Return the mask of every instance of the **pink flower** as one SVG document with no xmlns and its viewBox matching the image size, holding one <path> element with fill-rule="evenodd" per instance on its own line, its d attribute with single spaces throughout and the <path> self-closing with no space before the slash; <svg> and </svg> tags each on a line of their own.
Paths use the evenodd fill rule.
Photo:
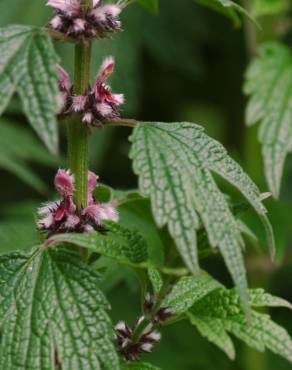
<svg viewBox="0 0 292 370">
<path fill-rule="evenodd" d="M 101 66 L 94 85 L 93 90 L 94 93 L 96 98 L 103 102 L 107 95 L 111 95 L 108 88 L 104 83 L 108 77 L 112 74 L 114 70 L 115 64 L 114 58 L 112 56 L 108 56 L 110 57 L 105 58 Z"/>
<path fill-rule="evenodd" d="M 50 23 L 49 23 L 52 28 L 58 31 L 59 30 L 62 28 L 63 22 L 61 16 L 57 15 L 55 16 L 51 19 Z"/>
<path fill-rule="evenodd" d="M 115 65 L 114 58 L 110 56 L 104 59 L 97 76 L 94 85 L 83 95 L 73 96 L 73 88 L 70 77 L 62 67 L 57 66 L 57 70 L 59 75 L 59 97 L 61 112 L 61 114 L 65 114 L 76 113 L 80 114 L 82 122 L 88 126 L 100 126 L 105 121 L 119 117 L 119 111 L 120 107 L 124 102 L 124 95 L 112 93 L 111 88 L 106 83 L 107 78 L 113 73 Z"/>
<path fill-rule="evenodd" d="M 95 8 L 100 4 L 101 0 L 93 0 L 93 7 Z"/>
<path fill-rule="evenodd" d="M 109 104 L 103 103 L 97 103 L 95 107 L 97 112 L 102 116 L 105 118 L 110 117 L 111 117 L 112 113 L 113 113 L 113 109 Z"/>
<path fill-rule="evenodd" d="M 80 95 L 82 96 L 74 96 L 72 99 L 72 111 L 76 112 L 77 113 L 82 112 L 84 111 L 87 100 L 87 96 Z"/>
<path fill-rule="evenodd" d="M 88 171 L 88 205 L 90 205 L 94 204 L 94 199 L 93 192 L 95 189 L 97 185 L 97 182 L 99 178 L 97 175 L 90 171 Z"/>
<path fill-rule="evenodd" d="M 59 86 L 59 88 L 63 91 L 69 92 L 70 91 L 72 87 L 72 83 L 69 75 L 60 65 L 56 65 L 57 72 L 59 77 L 59 82 L 58 80 Z"/>
<path fill-rule="evenodd" d="M 56 189 L 62 197 L 66 198 L 73 195 L 74 189 L 74 182 L 73 177 L 68 170 L 65 170 L 59 169 L 55 177 L 55 178 L 54 182 Z"/>
<path fill-rule="evenodd" d="M 59 96 L 58 94 L 59 108 L 59 112 L 62 114 L 66 113 L 70 107 L 72 100 L 71 92 L 72 90 L 72 83 L 70 78 L 67 72 L 59 65 L 57 65 L 56 68 L 58 74 Z"/>
<path fill-rule="evenodd" d="M 120 23 L 117 18 L 121 12 L 122 8 L 120 6 L 116 5 L 112 5 L 108 4 L 109 5 L 99 6 L 101 7 L 96 6 L 90 13 L 90 16 L 92 16 L 98 25 L 103 27 L 107 30 L 116 29 L 117 31 L 120 27 Z"/>
<path fill-rule="evenodd" d="M 47 4 L 46 5 L 51 7 L 58 11 L 62 12 L 68 16 L 71 16 L 76 15 L 80 12 L 81 8 L 80 7 L 80 3 L 76 0 L 48 0 Z"/>
<path fill-rule="evenodd" d="M 91 194 L 95 189 L 97 185 L 97 182 L 99 178 L 94 172 L 90 171 L 88 171 L 88 193 L 90 193 Z"/>
<path fill-rule="evenodd" d="M 116 208 L 110 203 L 100 203 L 98 204 L 90 205 L 84 209 L 82 214 L 95 222 L 95 223 L 100 225 L 104 221 L 109 220 L 115 222 L 117 222 L 119 218 L 118 215 Z"/>
<path fill-rule="evenodd" d="M 80 5 L 80 1 L 76 0 L 48 0 L 47 5 L 52 7 L 55 10 L 56 14 L 49 23 L 49 25 L 52 29 L 65 34 L 68 36 L 80 39 L 96 37 L 104 37 L 109 33 L 115 32 L 121 30 L 121 24 L 118 17 L 122 9 L 120 6 L 111 4 L 103 5 L 101 0 L 93 0 L 93 9 L 85 10 Z"/>
<path fill-rule="evenodd" d="M 74 18 L 73 24 L 73 28 L 76 33 L 82 33 L 86 28 L 86 21 L 84 19 L 80 18 L 76 18 L 75 20 Z"/>
</svg>

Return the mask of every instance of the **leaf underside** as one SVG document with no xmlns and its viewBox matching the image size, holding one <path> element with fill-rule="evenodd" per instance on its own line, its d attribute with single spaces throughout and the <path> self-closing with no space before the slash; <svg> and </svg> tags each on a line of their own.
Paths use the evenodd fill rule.
<svg viewBox="0 0 292 370">
<path fill-rule="evenodd" d="M 58 59 L 48 35 L 44 32 L 36 28 L 27 26 L 10 26 L 0 29 L 0 114 L 3 113 L 14 93 L 17 92 L 22 102 L 23 109 L 31 125 L 48 148 L 52 153 L 56 154 L 58 149 L 58 136 L 56 116 L 58 108 L 57 95 L 58 97 L 57 78 L 55 67 Z"/>
<path fill-rule="evenodd" d="M 250 96 L 246 112 L 246 120 L 248 125 L 252 125 L 256 123 L 260 123 L 259 134 L 259 140 L 262 145 L 262 153 L 264 162 L 266 178 L 270 189 L 275 197 L 279 196 L 282 175 L 286 157 L 292 150 L 292 54 L 289 48 L 279 43 L 274 42 L 263 45 L 260 49 L 258 57 L 252 62 L 247 71 L 244 89 L 245 93 Z"/>
<path fill-rule="evenodd" d="M 237 188 L 247 199 L 262 219 L 265 224 L 270 228 L 265 209 L 260 200 L 260 193 L 256 186 L 236 162 L 231 159 L 222 145 L 205 134 L 203 128 L 195 124 L 185 122 L 179 123 L 140 123 L 134 130 L 131 140 L 133 144 L 130 156 L 133 160 L 134 171 L 139 177 L 139 186 L 142 193 L 151 199 L 153 214 L 159 227 L 167 225 L 170 233 L 173 238 L 182 257 L 189 269 L 194 273 L 199 271 L 199 266 L 197 254 L 197 230 L 202 222 L 207 232 L 209 241 L 212 246 L 219 248 L 223 256 L 240 294 L 244 306 L 248 304 L 246 274 L 242 254 L 243 241 L 235 218 L 230 210 L 227 200 L 218 187 L 213 177 L 213 173 L 217 173 Z M 273 247 L 273 237 L 271 233 L 270 238 Z"/>
<path fill-rule="evenodd" d="M 113 336 L 112 326 L 106 311 L 110 307 L 98 286 L 99 276 L 80 262 L 79 256 L 68 252 L 52 248 L 47 250 L 36 248 L 28 253 L 16 253 L 0 256 L 0 319 L 1 333 L 0 356 L 0 368 L 8 370 L 53 370 L 57 368 L 57 364 L 61 364 L 62 370 L 94 370 L 103 368 L 108 370 L 119 369 L 118 359 L 112 342 Z"/>
<path fill-rule="evenodd" d="M 235 358 L 235 351 L 233 343 L 228 333 L 230 333 L 250 346 L 260 351 L 268 349 L 292 362 L 292 341 L 287 331 L 271 320 L 269 315 L 260 313 L 253 310 L 248 322 L 241 308 L 238 294 L 233 290 L 222 289 L 213 292 L 194 305 L 189 311 L 187 315 L 191 323 L 197 327 L 198 331 L 225 352 L 231 360 Z M 288 302 L 277 297 L 272 296 L 259 289 L 254 290 L 250 290 L 250 304 L 254 307 L 285 307 L 292 308 Z"/>
</svg>

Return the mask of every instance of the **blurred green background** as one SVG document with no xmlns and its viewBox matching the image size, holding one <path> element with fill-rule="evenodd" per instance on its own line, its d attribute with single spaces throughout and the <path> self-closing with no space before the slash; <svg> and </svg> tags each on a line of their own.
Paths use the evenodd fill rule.
<svg viewBox="0 0 292 370">
<path fill-rule="evenodd" d="M 288 11 L 285 15 L 267 16 L 260 18 L 263 32 L 256 31 L 251 24 L 245 23 L 239 28 L 235 28 L 231 21 L 189 0 L 160 0 L 159 13 L 155 16 L 137 5 L 129 6 L 122 14 L 124 32 L 115 36 L 113 40 L 106 40 L 95 44 L 93 58 L 93 77 L 105 55 L 114 55 L 117 63 L 116 71 L 111 81 L 115 92 L 125 92 L 126 100 L 123 115 L 143 120 L 168 121 L 190 121 L 203 125 L 209 135 L 220 140 L 243 166 L 263 192 L 268 190 L 263 174 L 259 146 L 256 139 L 257 128 L 246 129 L 244 122 L 244 112 L 246 100 L 242 93 L 244 72 L 259 42 L 275 37 L 283 39 L 292 45 L 291 18 Z M 0 120 L 0 172 L 1 176 L 0 253 L 21 248 L 29 248 L 37 239 L 34 229 L 34 211 L 40 203 L 54 198 L 53 177 L 58 166 L 65 166 L 66 143 L 64 122 L 60 123 L 62 158 L 53 158 L 48 154 L 23 117 L 18 99 L 14 97 L 9 109 Z M 277 260 L 274 264 L 269 260 L 265 248 L 264 233 L 259 222 L 251 211 L 247 212 L 242 216 L 260 240 L 256 245 L 248 243 L 246 260 L 250 285 L 264 287 L 272 293 L 292 301 L 292 156 L 287 160 L 280 201 L 271 200 L 266 201 L 274 228 L 277 247 Z M 200 337 L 194 328 L 183 322 L 163 330 L 163 341 L 147 359 L 167 370 L 282 370 L 291 369 L 291 365 L 270 353 L 260 354 L 237 342 L 237 360 L 231 363 L 222 352 Z M 123 128 L 106 128 L 95 130 L 91 137 L 91 169 L 99 174 L 102 182 L 119 189 L 135 188 L 137 184 L 128 158 L 130 130 Z M 134 274 L 126 269 L 111 266 L 103 286 L 113 306 L 112 314 L 113 320 L 127 319 L 131 325 L 139 313 L 139 286 Z M 12 23 L 47 25 L 51 11 L 45 6 L 45 0 L 0 0 L 0 27 Z M 231 282 L 220 257 L 215 256 L 203 262 L 203 266 L 221 281 L 231 287 Z M 73 49 L 71 45 L 58 44 L 57 49 L 66 70 L 73 71 Z M 292 335 L 292 313 L 278 309 L 271 313 L 277 322 L 285 326 Z M 131 209 L 121 210 L 122 220 L 136 224 L 140 222 L 134 205 Z M 154 240 L 153 223 L 151 219 L 147 228 Z M 238 194 L 222 185 L 222 189 L 230 192 L 237 201 Z M 147 203 L 145 213 L 149 214 Z"/>
</svg>

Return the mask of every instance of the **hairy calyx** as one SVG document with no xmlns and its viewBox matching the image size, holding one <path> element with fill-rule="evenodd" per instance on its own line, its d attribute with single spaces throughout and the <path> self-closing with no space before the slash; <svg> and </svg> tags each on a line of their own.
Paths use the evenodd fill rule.
<svg viewBox="0 0 292 370">
<path fill-rule="evenodd" d="M 143 315 L 139 317 L 133 329 L 125 322 L 123 321 L 118 322 L 115 327 L 118 352 L 123 356 L 126 361 L 135 361 L 139 360 L 142 353 L 148 353 L 152 351 L 154 345 L 158 343 L 161 339 L 161 334 L 155 328 L 164 323 L 164 322 L 175 314 L 169 307 L 160 307 L 156 308 L 157 304 L 154 299 L 154 297 L 149 294 L 147 294 L 144 301 L 144 311 Z"/>
<path fill-rule="evenodd" d="M 38 219 L 37 225 L 38 229 L 46 232 L 50 235 L 67 232 L 89 232 L 95 230 L 102 232 L 106 230 L 102 225 L 103 221 L 110 220 L 116 222 L 118 221 L 118 213 L 113 202 L 103 203 L 99 202 L 94 196 L 93 193 L 97 185 L 98 177 L 91 171 L 88 172 L 88 194 L 87 207 L 80 210 L 78 210 L 73 200 L 74 186 L 74 179 L 68 170 L 59 169 L 55 177 L 55 187 L 62 199 L 47 203 L 38 209 L 39 221 Z"/>
<path fill-rule="evenodd" d="M 113 57 L 107 57 L 103 62 L 98 73 L 95 82 L 91 88 L 90 86 L 84 95 L 73 95 L 73 85 L 69 76 L 65 70 L 61 66 L 57 65 L 57 70 L 59 77 L 59 88 L 60 114 L 63 115 L 76 114 L 80 115 L 83 123 L 88 126 L 99 126 L 105 121 L 118 118 L 120 115 L 119 111 L 120 107 L 124 102 L 124 95 L 112 93 L 110 86 L 106 84 L 107 78 L 113 73 L 115 65 Z"/>
<path fill-rule="evenodd" d="M 107 4 L 103 5 L 102 0 L 93 0 L 93 9 L 84 9 L 79 0 L 49 0 L 46 4 L 55 10 L 55 14 L 49 23 L 49 27 L 54 30 L 62 33 L 68 36 L 78 39 L 85 39 L 99 37 L 104 37 L 114 32 L 121 31 L 121 23 L 118 18 L 122 9 L 119 5 L 113 4 Z"/>
</svg>

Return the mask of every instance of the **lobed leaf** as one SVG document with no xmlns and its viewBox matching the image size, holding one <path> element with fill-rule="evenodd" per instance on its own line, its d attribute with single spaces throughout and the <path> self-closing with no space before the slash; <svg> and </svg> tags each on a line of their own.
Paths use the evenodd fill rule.
<svg viewBox="0 0 292 370">
<path fill-rule="evenodd" d="M 80 262 L 80 257 L 67 251 L 56 250 L 52 248 L 46 250 L 38 248 L 26 253 L 14 253 L 6 255 L 0 257 L 0 323 L 1 329 L 0 352 L 0 368 L 8 370 L 53 370 L 58 363 L 64 370 L 76 370 L 83 369 L 94 370 L 102 368 L 109 370 L 119 369 L 118 358 L 112 342 L 114 336 L 111 322 L 106 312 L 109 306 L 104 296 L 98 287 L 99 276 Z"/>
<path fill-rule="evenodd" d="M 230 158 L 222 145 L 206 135 L 200 126 L 186 122 L 178 123 L 152 123 L 140 123 L 134 130 L 131 140 L 133 144 L 130 156 L 133 160 L 133 167 L 135 172 L 139 177 L 139 186 L 142 193 L 151 199 L 153 215 L 159 227 L 167 225 L 170 232 L 184 261 L 191 271 L 195 273 L 199 271 L 199 266 L 197 252 L 197 232 L 202 222 L 207 232 L 211 246 L 219 248 L 241 296 L 242 304 L 247 307 L 248 301 L 246 275 L 241 249 L 244 244 L 237 222 L 230 209 L 226 198 L 219 189 L 213 177 L 213 172 L 218 174 L 236 187 L 247 199 L 269 228 L 270 225 L 266 216 L 266 210 L 261 201 L 260 193 L 256 186 L 238 164 Z M 273 237 L 270 233 L 271 246 L 273 250 Z"/>
<path fill-rule="evenodd" d="M 270 189 L 275 197 L 279 196 L 281 181 L 285 160 L 288 154 L 292 149 L 291 145 L 292 137 L 292 92 L 291 88 L 292 84 L 292 55 L 289 48 L 277 42 L 264 44 L 260 49 L 258 57 L 252 62 L 247 71 L 244 89 L 245 93 L 250 96 L 246 111 L 246 121 L 249 126 L 260 122 L 259 139 L 262 145 L 262 152 L 265 170 L 265 175 Z"/>
<path fill-rule="evenodd" d="M 93 232 L 80 234 L 76 233 L 59 234 L 51 237 L 48 242 L 49 245 L 53 245 L 63 243 L 67 243 L 82 247 L 101 254 L 105 256 L 116 260 L 122 263 L 131 264 L 138 264 L 146 261 L 148 257 L 147 248 L 147 244 L 141 235 L 135 230 L 130 230 L 118 224 L 107 222 L 108 231 L 104 234 L 97 232 Z"/>
<path fill-rule="evenodd" d="M 55 67 L 58 60 L 49 37 L 46 33 L 34 27 L 17 25 L 0 28 L 0 115 L 5 110 L 13 94 L 17 92 L 21 99 L 24 111 L 31 125 L 46 145 L 51 152 L 56 153 L 58 146 L 58 137 L 56 116 L 58 108 L 57 95 L 58 97 L 57 78 Z"/>
<path fill-rule="evenodd" d="M 194 305 L 187 314 L 190 322 L 196 326 L 200 333 L 224 351 L 232 360 L 236 356 L 233 345 L 228 333 L 231 333 L 243 341 L 248 345 L 260 351 L 268 349 L 292 362 L 292 341 L 286 330 L 271 320 L 270 316 L 265 314 L 259 313 L 253 310 L 248 321 L 240 306 L 240 299 L 237 293 L 233 290 L 222 289 L 213 292 Z M 270 306 L 287 307 L 291 308 L 290 304 L 284 300 L 267 294 L 262 290 L 250 290 L 250 302 L 251 306 Z"/>
</svg>

